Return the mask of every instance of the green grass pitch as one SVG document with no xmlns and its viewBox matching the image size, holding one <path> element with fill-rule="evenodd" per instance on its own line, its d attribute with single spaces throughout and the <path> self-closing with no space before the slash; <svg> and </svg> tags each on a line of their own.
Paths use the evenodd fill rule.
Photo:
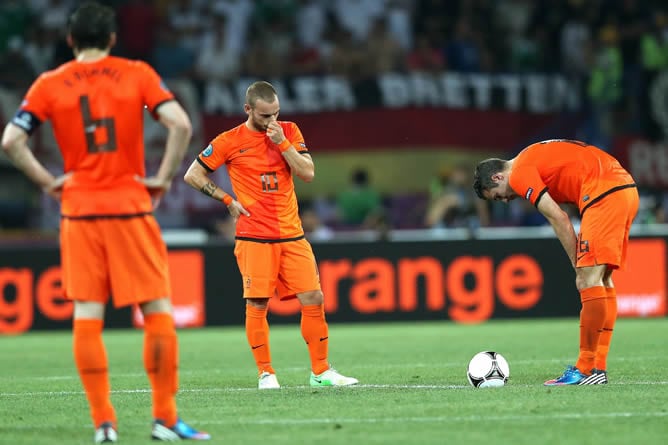
<svg viewBox="0 0 668 445">
<path fill-rule="evenodd" d="M 619 319 L 608 364 L 610 384 L 604 386 L 545 388 L 541 382 L 560 374 L 577 356 L 578 320 L 562 319 L 493 321 L 478 325 L 459 325 L 448 322 L 353 324 L 330 324 L 330 359 L 337 369 L 360 380 L 359 387 L 310 389 L 307 351 L 297 325 L 272 326 L 272 352 L 282 390 L 258 392 L 255 367 L 241 327 L 180 330 L 180 366 L 181 390 L 178 396 L 180 415 L 190 424 L 213 434 L 212 444 L 339 444 L 343 445 L 400 444 L 599 444 L 664 443 L 668 433 L 668 319 Z M 0 444 L 92 444 L 93 434 L 86 402 L 73 364 L 70 332 L 42 332 L 0 338 Z M 113 400 L 119 416 L 119 443 L 146 444 L 150 442 L 150 395 L 142 364 L 142 332 L 110 329 L 105 335 L 112 375 Z M 464 369 L 473 353 L 488 349 L 500 352 L 510 361 L 511 379 L 504 388 L 476 389 L 468 386 Z"/>
</svg>

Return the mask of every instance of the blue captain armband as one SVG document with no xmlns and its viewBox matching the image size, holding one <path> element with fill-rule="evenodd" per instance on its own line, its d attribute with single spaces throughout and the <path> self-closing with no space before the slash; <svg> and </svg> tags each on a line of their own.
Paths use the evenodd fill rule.
<svg viewBox="0 0 668 445">
<path fill-rule="evenodd" d="M 26 131 L 29 135 L 33 133 L 42 123 L 40 119 L 36 116 L 30 112 L 22 109 L 19 109 L 15 114 L 11 122 L 15 125 L 21 128 Z"/>
</svg>

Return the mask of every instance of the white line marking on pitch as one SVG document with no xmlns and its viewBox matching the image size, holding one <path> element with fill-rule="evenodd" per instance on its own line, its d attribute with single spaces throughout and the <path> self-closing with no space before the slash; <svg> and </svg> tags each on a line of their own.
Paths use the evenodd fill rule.
<svg viewBox="0 0 668 445">
<path fill-rule="evenodd" d="M 461 362 L 448 362 L 446 363 L 405 363 L 387 364 L 383 365 L 384 368 L 401 369 L 412 368 L 466 368 Z M 69 375 L 51 376 L 12 376 L 12 380 L 56 381 L 78 380 L 79 376 L 75 373 Z M 544 359 L 522 360 L 514 360 L 513 364 L 518 365 L 544 363 L 560 363 L 565 364 L 569 362 L 568 358 L 562 359 Z M 614 362 L 622 362 L 641 359 L 645 360 L 659 358 L 656 356 L 635 356 L 633 357 L 619 357 L 608 360 Z M 138 378 L 145 379 L 147 375 L 143 372 L 134 373 L 112 374 L 112 378 Z M 280 370 L 283 372 L 310 372 L 308 366 L 298 367 L 285 367 Z M 345 368 L 351 370 L 360 369 L 375 369 L 379 366 L 375 364 L 365 365 L 356 365 L 348 366 Z M 206 371 L 210 374 L 224 374 L 229 371 L 225 369 L 214 369 Z M 181 370 L 180 375 L 198 375 L 202 371 Z"/>
<path fill-rule="evenodd" d="M 655 418 L 668 416 L 668 412 L 616 412 L 606 413 L 584 412 L 582 413 L 551 413 L 531 415 L 492 415 L 417 417 L 353 418 L 309 418 L 287 419 L 283 417 L 279 419 L 261 418 L 231 418 L 227 420 L 216 419 L 200 420 L 192 424 L 199 425 L 267 425 L 275 426 L 294 425 L 331 424 L 365 424 L 440 423 L 473 422 L 490 421 L 494 422 L 523 421 L 534 421 L 538 419 L 553 420 L 579 420 L 613 418 Z M 47 424 L 37 425 L 16 425 L 5 429 L 10 430 L 48 430 L 60 427 Z M 124 422 L 124 426 L 135 426 L 144 425 L 144 423 L 134 422 Z M 80 429 L 89 428 L 89 425 L 80 425 Z"/>
<path fill-rule="evenodd" d="M 218 425 L 233 424 L 276 425 L 289 424 L 293 425 L 312 424 L 362 423 L 426 423 L 488 421 L 530 421 L 538 419 L 572 419 L 609 418 L 654 417 L 668 417 L 668 412 L 643 412 L 597 413 L 585 412 L 583 413 L 559 413 L 528 415 L 495 415 L 485 416 L 481 415 L 445 417 L 405 417 L 383 418 L 313 418 L 291 419 L 270 419 L 266 418 L 258 419 L 240 419 L 236 421 L 210 420 L 205 423 Z"/>
<path fill-rule="evenodd" d="M 418 390 L 448 390 L 470 388 L 470 385 L 411 385 L 407 384 L 403 385 L 399 384 L 362 384 L 343 388 L 333 388 L 334 390 L 339 389 L 349 390 L 362 389 L 386 389 L 391 390 L 395 389 Z M 37 392 L 9 393 L 0 393 L 0 397 L 23 397 L 46 396 L 59 396 L 84 395 L 84 391 L 39 391 Z M 255 387 L 223 387 L 221 388 L 207 388 L 181 389 L 178 391 L 182 393 L 225 392 L 233 392 L 260 391 Z M 635 382 L 627 382 L 611 383 L 611 385 L 667 385 L 668 381 L 646 382 L 637 381 Z M 150 389 L 146 388 L 144 389 L 115 390 L 111 393 L 118 394 L 135 394 L 150 393 Z M 307 389 L 320 390 L 328 390 L 328 388 L 314 388 L 304 385 L 298 385 L 294 386 L 282 386 L 281 390 L 303 390 Z M 525 388 L 534 387 L 543 387 L 539 384 L 525 384 L 517 385 L 510 383 L 508 387 L 521 387 Z"/>
</svg>

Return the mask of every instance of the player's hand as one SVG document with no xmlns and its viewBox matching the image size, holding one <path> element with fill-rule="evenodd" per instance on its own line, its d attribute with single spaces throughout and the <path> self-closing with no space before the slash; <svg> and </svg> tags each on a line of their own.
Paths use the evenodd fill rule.
<svg viewBox="0 0 668 445">
<path fill-rule="evenodd" d="M 241 215 L 245 216 L 250 217 L 250 214 L 238 201 L 234 200 L 227 207 L 230 214 L 233 218 L 235 222 L 236 224 L 236 222 Z"/>
<path fill-rule="evenodd" d="M 147 189 L 151 197 L 153 209 L 156 209 L 165 193 L 169 190 L 171 186 L 171 182 L 157 177 L 156 176 L 146 177 L 135 176 L 135 179 L 143 184 Z"/>
<path fill-rule="evenodd" d="M 278 145 L 285 140 L 285 137 L 282 126 L 276 121 L 271 121 L 268 125 L 266 133 L 267 135 L 273 143 Z"/>
<path fill-rule="evenodd" d="M 59 201 L 61 200 L 63 187 L 66 181 L 72 176 L 72 172 L 68 172 L 54 179 L 54 181 L 46 187 L 45 186 L 44 191 L 56 200 Z"/>
</svg>

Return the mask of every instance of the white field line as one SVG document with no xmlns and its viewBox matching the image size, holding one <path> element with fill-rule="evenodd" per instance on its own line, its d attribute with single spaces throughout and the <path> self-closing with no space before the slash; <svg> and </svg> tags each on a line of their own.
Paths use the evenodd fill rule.
<svg viewBox="0 0 668 445">
<path fill-rule="evenodd" d="M 401 369 L 432 368 L 460 368 L 465 369 L 466 365 L 461 362 L 435 363 L 406 363 L 384 364 L 382 368 Z M 79 380 L 79 376 L 75 373 L 69 375 L 53 376 L 12 376 L 11 380 L 55 381 Z M 513 367 L 516 365 L 527 365 L 543 363 L 558 363 L 565 366 L 573 360 L 564 357 L 563 359 L 513 360 Z M 633 357 L 626 357 L 610 358 L 608 362 L 617 362 L 645 360 L 649 360 L 663 358 L 658 356 L 635 356 Z M 112 373 L 112 378 L 146 378 L 146 374 L 142 372 L 135 373 L 126 373 L 122 374 Z M 357 364 L 355 365 L 346 366 L 346 370 L 365 369 L 375 369 L 379 367 L 375 364 Z M 280 369 L 280 373 L 289 372 L 309 372 L 308 366 L 302 367 L 285 367 Z M 198 375 L 203 371 L 180 370 L 179 375 Z M 225 369 L 206 370 L 208 374 L 227 374 L 229 371 Z"/>
<path fill-rule="evenodd" d="M 529 415 L 497 415 L 483 416 L 479 415 L 465 416 L 444 416 L 369 418 L 324 418 L 274 419 L 265 418 L 259 419 L 239 419 L 235 421 L 215 420 L 207 421 L 206 424 L 223 425 L 228 424 L 280 425 L 289 424 L 288 425 L 354 423 L 362 424 L 367 423 L 443 423 L 466 422 L 495 421 L 505 422 L 510 421 L 532 421 L 538 419 L 554 420 L 559 419 L 567 419 L 614 418 L 649 417 L 668 417 L 668 412 L 646 412 L 624 412 L 602 413 L 585 412 L 581 413 L 560 413 Z M 205 424 L 203 420 L 198 424 Z"/>
<path fill-rule="evenodd" d="M 222 420 L 220 418 L 199 420 L 192 425 L 229 425 L 233 426 L 246 425 L 265 425 L 276 426 L 299 425 L 356 424 L 394 424 L 419 423 L 450 423 L 473 422 L 532 422 L 540 419 L 549 421 L 562 420 L 614 419 L 631 418 L 659 418 L 668 416 L 668 412 L 623 412 L 599 413 L 595 412 L 567 413 L 551 413 L 531 415 L 486 415 L 455 416 L 393 417 L 349 418 L 345 417 L 337 418 L 287 418 L 283 417 L 279 419 L 263 418 L 233 418 Z M 58 427 L 47 423 L 36 425 L 16 425 L 7 429 L 28 431 L 41 430 L 48 430 Z M 145 426 L 145 422 L 136 422 L 124 422 L 124 426 Z M 79 425 L 81 429 L 90 428 L 90 425 Z"/>
<path fill-rule="evenodd" d="M 402 390 L 453 390 L 470 388 L 470 385 L 429 385 L 375 384 L 363 384 L 342 388 L 332 388 L 332 390 L 348 390 L 353 391 L 359 389 Z M 0 392 L 0 397 L 30 397 L 45 396 L 49 397 L 58 396 L 66 396 L 83 395 L 84 391 L 39 391 L 35 392 L 24 392 L 18 393 Z M 237 392 L 260 391 L 254 386 L 252 387 L 230 387 L 208 388 L 180 389 L 179 392 L 184 393 L 214 393 Z M 628 381 L 624 382 L 609 383 L 612 385 L 668 385 L 668 381 L 647 382 L 643 381 Z M 150 389 L 146 388 L 141 389 L 113 390 L 112 394 L 139 394 L 150 393 Z M 304 385 L 298 385 L 294 386 L 282 386 L 280 390 L 313 390 L 314 388 Z M 507 386 L 522 388 L 541 387 L 543 386 L 539 383 L 531 385 L 527 384 L 517 385 L 511 383 Z M 330 388 L 320 388 L 319 390 L 327 391 Z"/>
</svg>

